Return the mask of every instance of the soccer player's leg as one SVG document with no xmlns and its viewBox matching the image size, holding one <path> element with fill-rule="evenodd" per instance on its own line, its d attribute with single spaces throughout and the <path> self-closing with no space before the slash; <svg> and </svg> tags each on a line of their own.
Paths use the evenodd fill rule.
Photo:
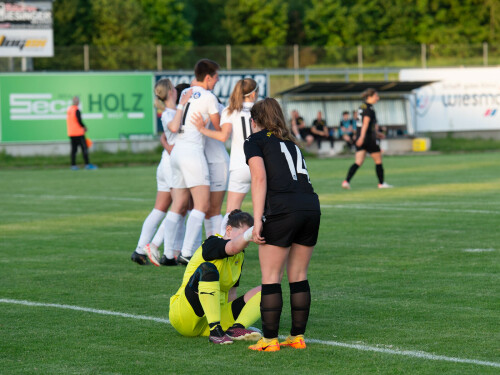
<svg viewBox="0 0 500 375">
<path fill-rule="evenodd" d="M 291 347 L 297 349 L 305 349 L 306 347 L 304 336 L 309 316 L 311 301 L 311 295 L 307 275 L 308 266 L 317 240 L 320 222 L 320 216 L 319 212 L 303 212 L 295 219 L 300 228 L 294 238 L 294 242 L 291 247 L 287 267 L 287 273 L 289 281 L 290 291 L 290 300 L 292 323 L 290 334 L 284 342 L 280 343 L 281 346 Z"/>
<path fill-rule="evenodd" d="M 197 314 L 204 314 L 208 323 L 210 330 L 209 341 L 218 344 L 229 344 L 233 341 L 226 335 L 221 326 L 220 286 L 219 279 L 219 273 L 215 265 L 209 262 L 204 262 L 195 270 L 186 287 L 186 294 L 191 303 L 194 310 Z"/>
<path fill-rule="evenodd" d="M 260 332 L 248 328 L 260 318 L 261 287 L 259 286 L 249 291 L 243 296 L 239 297 L 230 303 L 228 308 L 223 307 L 221 320 L 223 328 L 228 327 L 226 333 L 232 340 L 258 341 L 261 337 Z"/>
</svg>

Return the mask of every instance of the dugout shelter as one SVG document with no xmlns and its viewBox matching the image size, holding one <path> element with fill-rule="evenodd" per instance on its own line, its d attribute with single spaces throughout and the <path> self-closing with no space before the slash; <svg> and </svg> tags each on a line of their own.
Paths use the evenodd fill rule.
<svg viewBox="0 0 500 375">
<path fill-rule="evenodd" d="M 304 119 L 307 126 L 310 127 L 317 116 L 318 111 L 321 111 L 328 127 L 338 127 L 344 111 L 352 111 L 358 109 L 362 102 L 361 93 L 368 88 L 374 88 L 379 93 L 380 101 L 375 105 L 375 109 L 379 125 L 387 127 L 387 134 L 389 138 L 415 136 L 416 110 L 417 99 L 413 90 L 433 82 L 431 81 L 415 81 L 411 82 L 395 81 L 384 81 L 368 82 L 309 82 L 278 93 L 286 117 L 289 121 L 291 110 L 297 110 Z"/>
</svg>

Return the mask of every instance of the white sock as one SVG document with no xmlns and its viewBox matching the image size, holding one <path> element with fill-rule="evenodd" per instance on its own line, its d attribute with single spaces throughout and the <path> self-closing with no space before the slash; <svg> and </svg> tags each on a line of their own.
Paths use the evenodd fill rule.
<svg viewBox="0 0 500 375">
<path fill-rule="evenodd" d="M 226 213 L 222 220 L 220 227 L 220 231 L 219 234 L 224 235 L 226 231 L 227 224 L 229 215 L 229 213 Z"/>
<path fill-rule="evenodd" d="M 186 230 L 186 223 L 185 216 L 183 216 L 181 221 L 178 227 L 178 229 L 175 235 L 173 243 L 173 248 L 174 256 L 178 256 L 179 255 L 182 248 L 185 234 Z"/>
<path fill-rule="evenodd" d="M 165 218 L 161 223 L 157 230 L 155 235 L 151 241 L 151 243 L 155 245 L 158 249 L 160 247 L 163 242 L 164 238 L 164 234 L 165 228 L 164 230 L 165 225 L 166 217 Z"/>
<path fill-rule="evenodd" d="M 205 213 L 195 209 L 193 209 L 190 214 L 187 221 L 186 226 L 186 232 L 182 249 L 182 256 L 187 257 L 191 257 L 198 247 L 197 244 L 201 244 L 200 234 L 201 234 Z"/>
<path fill-rule="evenodd" d="M 155 209 L 153 209 L 144 222 L 139 240 L 136 251 L 141 254 L 143 254 L 142 249 L 146 244 L 150 243 L 155 233 L 156 229 L 165 216 L 165 212 Z"/>
<path fill-rule="evenodd" d="M 164 252 L 165 256 L 169 259 L 174 259 L 173 246 L 174 239 L 176 234 L 179 229 L 179 226 L 183 218 L 180 214 L 175 213 L 170 210 L 167 214 L 165 221 L 164 242 Z"/>
<path fill-rule="evenodd" d="M 206 216 L 204 220 L 205 234 L 206 238 L 207 238 L 214 234 L 213 233 L 214 230 L 212 224 L 211 218 L 206 218 Z"/>
<path fill-rule="evenodd" d="M 219 232 L 218 229 L 220 229 L 223 218 L 221 214 L 214 216 L 209 219 L 211 221 L 213 230 L 213 235 L 218 234 L 223 234 Z M 207 236 L 208 238 L 208 235 Z"/>
</svg>

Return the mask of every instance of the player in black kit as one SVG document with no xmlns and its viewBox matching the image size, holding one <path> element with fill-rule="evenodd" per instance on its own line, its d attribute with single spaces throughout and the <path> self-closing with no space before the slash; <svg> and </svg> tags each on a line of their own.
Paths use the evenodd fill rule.
<svg viewBox="0 0 500 375">
<path fill-rule="evenodd" d="M 384 182 L 384 171 L 382 163 L 382 157 L 380 148 L 377 142 L 377 138 L 385 138 L 384 134 L 378 131 L 378 124 L 373 106 L 379 99 L 378 93 L 374 89 L 370 88 L 362 93 L 363 102 L 358 110 L 357 138 L 356 145 L 357 150 L 355 156 L 355 163 L 351 165 L 346 178 L 342 184 L 342 188 L 346 189 L 350 189 L 350 181 L 358 169 L 364 161 L 368 152 L 375 162 L 377 176 L 379 181 L 378 188 L 392 188 L 392 186 Z"/>
<path fill-rule="evenodd" d="M 304 159 L 287 127 L 280 105 L 275 99 L 268 98 L 256 103 L 251 110 L 251 121 L 253 133 L 245 142 L 244 149 L 252 180 L 252 199 L 255 218 L 253 240 L 259 244 L 259 257 L 262 275 L 261 316 L 264 337 L 249 349 L 260 351 L 276 351 L 285 346 L 301 349 L 305 348 L 304 334 L 308 318 L 311 300 L 310 290 L 307 278 L 308 265 L 317 240 L 320 221 L 320 209 L 319 200 L 311 184 Z M 292 319 L 291 335 L 282 343 L 278 342 L 279 321 L 283 304 L 281 282 L 285 266 L 289 282 Z"/>
</svg>

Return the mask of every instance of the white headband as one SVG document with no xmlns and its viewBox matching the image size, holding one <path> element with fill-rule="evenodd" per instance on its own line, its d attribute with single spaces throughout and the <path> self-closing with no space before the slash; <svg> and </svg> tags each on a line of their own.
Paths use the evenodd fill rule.
<svg viewBox="0 0 500 375">
<path fill-rule="evenodd" d="M 246 97 L 250 95 L 254 92 L 258 90 L 258 86 L 256 86 L 252 91 L 244 95 L 244 97 Z"/>
</svg>

